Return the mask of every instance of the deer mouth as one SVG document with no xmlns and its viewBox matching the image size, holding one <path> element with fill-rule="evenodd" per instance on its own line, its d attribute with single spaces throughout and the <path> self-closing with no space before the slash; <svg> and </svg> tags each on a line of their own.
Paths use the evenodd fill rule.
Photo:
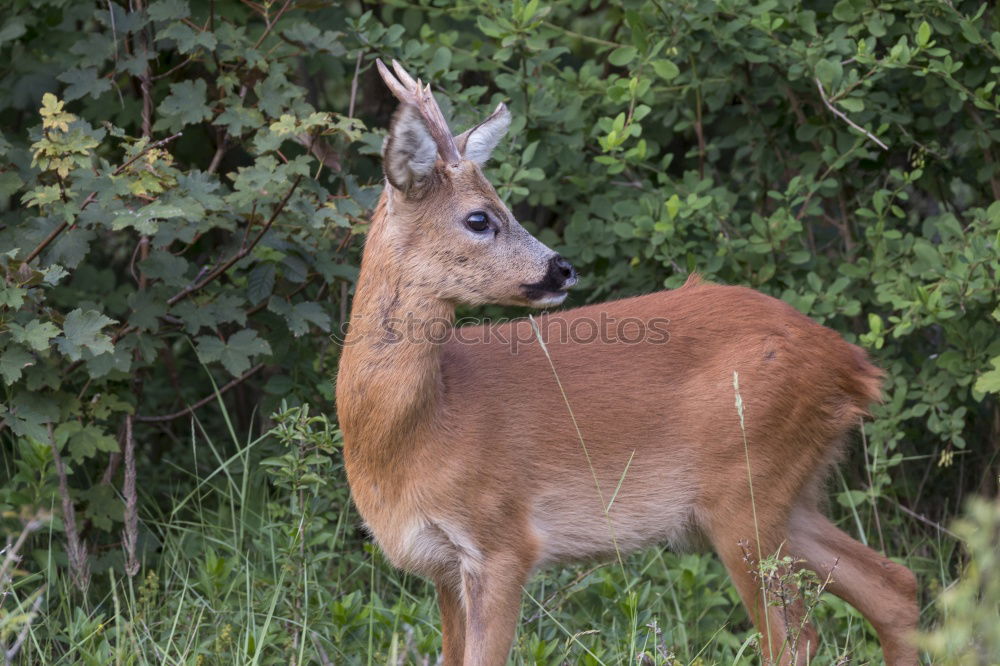
<svg viewBox="0 0 1000 666">
<path fill-rule="evenodd" d="M 574 285 L 577 281 L 574 276 L 571 280 L 567 280 L 564 284 L 556 286 L 539 283 L 527 285 L 522 285 L 522 297 L 530 305 L 534 307 L 542 307 L 555 306 L 561 304 L 566 298 L 568 294 L 568 289 Z"/>
<path fill-rule="evenodd" d="M 566 298 L 568 294 L 567 289 L 557 289 L 553 290 L 539 289 L 533 286 L 525 286 L 523 289 L 523 298 L 533 307 L 547 307 L 560 305 Z"/>
</svg>

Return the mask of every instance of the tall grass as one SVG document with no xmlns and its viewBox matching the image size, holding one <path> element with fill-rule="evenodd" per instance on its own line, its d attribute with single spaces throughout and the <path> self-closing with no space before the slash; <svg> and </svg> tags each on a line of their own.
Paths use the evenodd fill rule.
<svg viewBox="0 0 1000 666">
<path fill-rule="evenodd" d="M 178 465 L 170 497 L 139 495 L 139 574 L 126 577 L 120 550 L 93 555 L 92 580 L 85 594 L 74 588 L 64 557 L 62 535 L 51 522 L 26 538 L 27 549 L 15 575 L 7 577 L 0 629 L 6 650 L 24 632 L 11 664 L 435 664 L 441 642 L 433 588 L 425 582 L 394 570 L 366 539 L 349 501 L 339 453 L 339 434 L 326 420 L 293 407 L 274 416 L 275 428 L 265 436 L 247 439 L 229 425 L 226 439 L 213 438 L 194 420 L 187 443 L 191 466 Z M 521 623 L 512 656 L 513 664 L 750 664 L 759 660 L 750 644 L 755 634 L 720 563 L 712 556 L 651 549 L 621 559 L 621 563 L 552 569 L 535 577 L 525 589 Z M 812 613 L 822 640 L 816 663 L 881 664 L 878 642 L 858 612 L 828 594 Z M 955 540 L 942 533 L 931 539 L 894 516 L 881 516 L 886 536 L 929 590 L 949 585 Z M 848 516 L 844 527 L 855 527 L 854 517 Z"/>
</svg>

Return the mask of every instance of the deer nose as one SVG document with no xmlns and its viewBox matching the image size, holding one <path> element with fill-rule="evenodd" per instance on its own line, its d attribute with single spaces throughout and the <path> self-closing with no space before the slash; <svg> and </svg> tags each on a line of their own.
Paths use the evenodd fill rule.
<svg viewBox="0 0 1000 666">
<path fill-rule="evenodd" d="M 550 261 L 550 273 L 562 281 L 562 288 L 567 288 L 575 284 L 577 280 L 577 273 L 571 264 L 564 258 L 560 255 L 555 255 Z"/>
</svg>

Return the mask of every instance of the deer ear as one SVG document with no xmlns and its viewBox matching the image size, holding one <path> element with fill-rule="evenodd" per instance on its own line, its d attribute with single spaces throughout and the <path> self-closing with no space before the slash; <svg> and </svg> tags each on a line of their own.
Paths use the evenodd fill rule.
<svg viewBox="0 0 1000 666">
<path fill-rule="evenodd" d="M 482 166 L 487 161 L 499 142 L 506 134 L 509 128 L 511 120 L 511 115 L 505 104 L 500 103 L 492 114 L 481 123 L 468 130 L 456 138 L 456 145 L 463 158 Z"/>
<path fill-rule="evenodd" d="M 438 155 L 437 146 L 417 108 L 410 104 L 402 104 L 395 114 L 390 125 L 390 129 L 383 146 L 383 169 L 388 180 L 396 188 L 404 192 L 408 191 L 417 186 L 433 171 Z"/>
</svg>

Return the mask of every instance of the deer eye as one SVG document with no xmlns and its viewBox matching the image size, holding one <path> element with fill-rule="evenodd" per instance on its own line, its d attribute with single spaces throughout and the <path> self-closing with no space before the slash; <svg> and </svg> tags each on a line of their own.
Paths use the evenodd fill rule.
<svg viewBox="0 0 1000 666">
<path fill-rule="evenodd" d="M 490 227 L 489 220 L 486 214 L 482 212 L 474 212 L 467 217 L 465 224 L 471 231 L 478 233 L 482 233 L 489 230 Z"/>
</svg>

